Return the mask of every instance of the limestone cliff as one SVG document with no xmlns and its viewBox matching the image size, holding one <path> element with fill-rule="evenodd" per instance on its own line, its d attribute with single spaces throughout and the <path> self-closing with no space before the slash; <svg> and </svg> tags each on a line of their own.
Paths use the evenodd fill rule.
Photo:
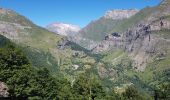
<svg viewBox="0 0 170 100">
<path fill-rule="evenodd" d="M 134 15 L 139 11 L 135 9 L 125 10 L 123 10 L 119 9 L 121 10 L 118 9 L 116 10 L 111 10 L 107 11 L 105 15 L 104 14 L 104 18 L 111 19 L 109 18 L 114 19 L 121 19 L 128 18 Z"/>
<path fill-rule="evenodd" d="M 135 26 L 122 33 L 118 33 L 116 32 L 108 35 L 104 37 L 104 40 L 98 45 L 94 48 L 93 47 L 93 51 L 97 53 L 105 51 L 108 51 L 115 48 L 123 49 L 127 52 L 128 52 L 129 57 L 133 60 L 133 65 L 135 70 L 140 71 L 144 71 L 147 64 L 147 63 L 152 62 L 153 58 L 154 60 L 156 56 L 161 55 L 163 56 L 169 53 L 170 49 L 170 39 L 168 38 L 162 37 L 161 34 L 154 34 L 157 33 L 162 32 L 170 30 L 170 22 L 169 17 L 162 17 L 161 15 L 161 17 L 151 20 L 147 19 L 147 23 L 142 21 Z"/>
</svg>

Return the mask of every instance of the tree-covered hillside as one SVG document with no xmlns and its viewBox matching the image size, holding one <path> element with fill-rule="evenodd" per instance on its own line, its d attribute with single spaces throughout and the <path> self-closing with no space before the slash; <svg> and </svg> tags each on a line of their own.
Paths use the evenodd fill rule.
<svg viewBox="0 0 170 100">
<path fill-rule="evenodd" d="M 84 77 L 87 75 L 82 75 L 75 83 L 73 86 L 63 77 L 61 77 L 53 78 L 49 72 L 46 68 L 43 68 L 37 69 L 33 67 L 29 60 L 19 47 L 18 47 L 13 43 L 9 42 L 11 41 L 2 36 L 0 36 L 0 47 L 1 45 L 0 52 L 0 81 L 6 83 L 8 87 L 8 91 L 9 93 L 8 97 L 4 98 L 0 97 L 3 99 L 22 100 L 48 100 L 69 99 L 82 99 L 84 98 L 85 100 L 95 98 L 105 98 L 107 94 L 104 91 L 102 86 L 97 80 L 94 84 L 95 79 L 89 79 L 89 77 Z M 93 86 L 92 83 L 86 84 L 83 83 L 86 82 L 93 82 Z M 90 89 L 88 88 L 92 89 L 87 91 L 86 89 Z M 84 91 L 81 90 L 83 89 Z"/>
</svg>

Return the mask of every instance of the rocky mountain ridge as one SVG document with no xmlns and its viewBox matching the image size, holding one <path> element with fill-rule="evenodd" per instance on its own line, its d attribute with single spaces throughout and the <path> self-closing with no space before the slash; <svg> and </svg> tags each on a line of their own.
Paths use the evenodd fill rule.
<svg viewBox="0 0 170 100">
<path fill-rule="evenodd" d="M 127 10 L 123 9 L 114 9 L 116 10 L 111 10 L 107 11 L 105 15 L 104 14 L 104 18 L 108 19 L 112 19 L 116 20 L 117 19 L 121 19 L 128 18 L 134 15 L 140 11 L 136 9 L 131 9 Z"/>
<path fill-rule="evenodd" d="M 155 20 L 151 20 L 145 23 L 140 23 L 136 26 L 132 28 L 129 29 L 123 33 L 118 33 L 116 32 L 108 35 L 104 37 L 104 40 L 94 48 L 93 49 L 94 52 L 100 52 L 107 51 L 111 49 L 116 48 L 123 49 L 128 52 L 130 57 L 131 57 L 134 62 L 134 68 L 139 71 L 144 71 L 147 63 L 153 61 L 150 59 L 154 58 L 152 54 L 157 55 L 161 54 L 165 55 L 168 53 L 167 51 L 170 51 L 170 48 L 166 47 L 163 47 L 166 45 L 167 47 L 170 42 L 170 39 L 166 38 L 162 38 L 162 37 L 156 34 L 152 34 L 157 31 L 170 30 L 170 20 L 166 19 L 168 18 L 161 17 L 159 18 Z M 165 52 L 164 50 L 165 48 L 166 50 Z M 163 44 L 160 43 L 165 43 Z"/>
<path fill-rule="evenodd" d="M 95 46 L 97 46 L 94 44 L 98 44 L 98 42 L 102 41 L 104 36 L 111 32 L 113 32 L 113 30 L 121 30 L 123 29 L 119 29 L 121 28 L 117 26 L 121 24 L 126 20 L 127 20 L 133 16 L 135 16 L 139 11 L 135 9 L 131 9 L 127 10 L 118 9 L 116 10 L 111 10 L 106 12 L 106 14 L 97 20 L 93 21 L 87 25 L 87 26 L 80 30 L 76 36 L 76 41 L 74 42 L 79 43 L 84 47 L 88 49 L 90 48 L 91 49 Z"/>
</svg>

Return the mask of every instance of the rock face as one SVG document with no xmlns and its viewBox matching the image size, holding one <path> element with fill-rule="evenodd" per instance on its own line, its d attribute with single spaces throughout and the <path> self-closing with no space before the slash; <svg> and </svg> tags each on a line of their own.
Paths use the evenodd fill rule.
<svg viewBox="0 0 170 100">
<path fill-rule="evenodd" d="M 78 26 L 70 24 L 60 23 L 53 23 L 55 24 L 51 24 L 47 26 L 47 28 L 48 30 L 57 34 L 59 34 L 65 36 L 72 36 L 79 32 L 81 28 Z"/>
<path fill-rule="evenodd" d="M 30 34 L 26 31 L 24 30 L 28 30 L 32 28 L 31 24 L 32 23 L 23 16 L 19 15 L 15 12 L 11 10 L 0 8 L 0 34 L 12 40 L 13 41 L 17 42 L 19 41 L 23 41 L 25 36 L 26 37 Z"/>
<path fill-rule="evenodd" d="M 57 47 L 57 48 L 61 50 L 65 49 L 65 47 L 71 42 L 67 39 L 69 38 L 64 37 L 66 38 L 62 38 L 59 42 L 58 40 Z"/>
<path fill-rule="evenodd" d="M 9 10 L 6 10 L 2 8 L 0 8 L 0 14 L 8 14 L 9 12 Z"/>
<path fill-rule="evenodd" d="M 139 11 L 135 9 L 131 9 L 129 10 L 113 10 L 107 11 L 104 17 L 106 18 L 117 19 L 121 19 L 128 18 L 134 15 Z"/>
<path fill-rule="evenodd" d="M 8 92 L 8 88 L 5 84 L 4 82 L 0 82 L 0 98 L 3 97 L 8 97 L 9 93 Z"/>
<path fill-rule="evenodd" d="M 122 33 L 115 33 L 117 32 L 108 35 L 104 37 L 104 40 L 93 49 L 93 51 L 98 53 L 100 52 L 109 50 L 114 48 L 118 48 L 123 49 L 127 52 L 128 52 L 129 58 L 131 58 L 133 61 L 133 65 L 135 70 L 140 71 L 144 71 L 148 62 L 151 62 L 156 55 L 166 55 L 167 51 L 170 51 L 170 48 L 168 48 L 170 43 L 170 40 L 166 38 L 163 38 L 157 34 L 152 34 L 152 33 L 166 30 L 170 30 L 170 21 L 166 18 L 164 18 L 160 17 L 160 18 L 143 23 L 144 22 L 139 23 L 135 26 Z"/>
<path fill-rule="evenodd" d="M 108 50 L 107 51 L 111 49 L 112 48 L 121 48 L 123 44 L 122 43 L 122 38 L 120 34 L 118 33 L 113 33 L 105 36 L 103 41 L 94 48 L 92 50 L 96 52 L 100 52 L 104 51 Z"/>
<path fill-rule="evenodd" d="M 0 22 L 0 34 L 10 39 L 15 40 L 19 40 L 23 38 L 20 38 L 19 33 L 19 31 L 23 32 L 22 35 L 28 36 L 27 35 L 29 34 L 26 32 L 24 32 L 24 28 L 25 29 L 30 29 L 32 28 L 28 26 L 24 26 L 20 24 L 7 22 L 1 21 Z"/>
</svg>

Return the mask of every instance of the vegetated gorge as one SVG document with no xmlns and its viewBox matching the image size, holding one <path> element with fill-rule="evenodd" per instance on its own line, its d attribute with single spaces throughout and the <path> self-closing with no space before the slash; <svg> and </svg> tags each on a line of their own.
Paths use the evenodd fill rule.
<svg viewBox="0 0 170 100">
<path fill-rule="evenodd" d="M 77 26 L 60 23 L 52 24 L 45 29 L 36 25 L 23 16 L 9 9 L 0 8 L 0 100 L 154 100 L 170 100 L 170 0 L 163 0 L 160 4 L 154 7 L 148 7 L 139 11 L 135 9 L 125 10 L 113 10 L 109 11 L 102 17 L 95 21 L 93 21 L 83 29 L 81 29 Z M 60 26 L 65 28 L 65 30 L 61 30 Z"/>
</svg>

